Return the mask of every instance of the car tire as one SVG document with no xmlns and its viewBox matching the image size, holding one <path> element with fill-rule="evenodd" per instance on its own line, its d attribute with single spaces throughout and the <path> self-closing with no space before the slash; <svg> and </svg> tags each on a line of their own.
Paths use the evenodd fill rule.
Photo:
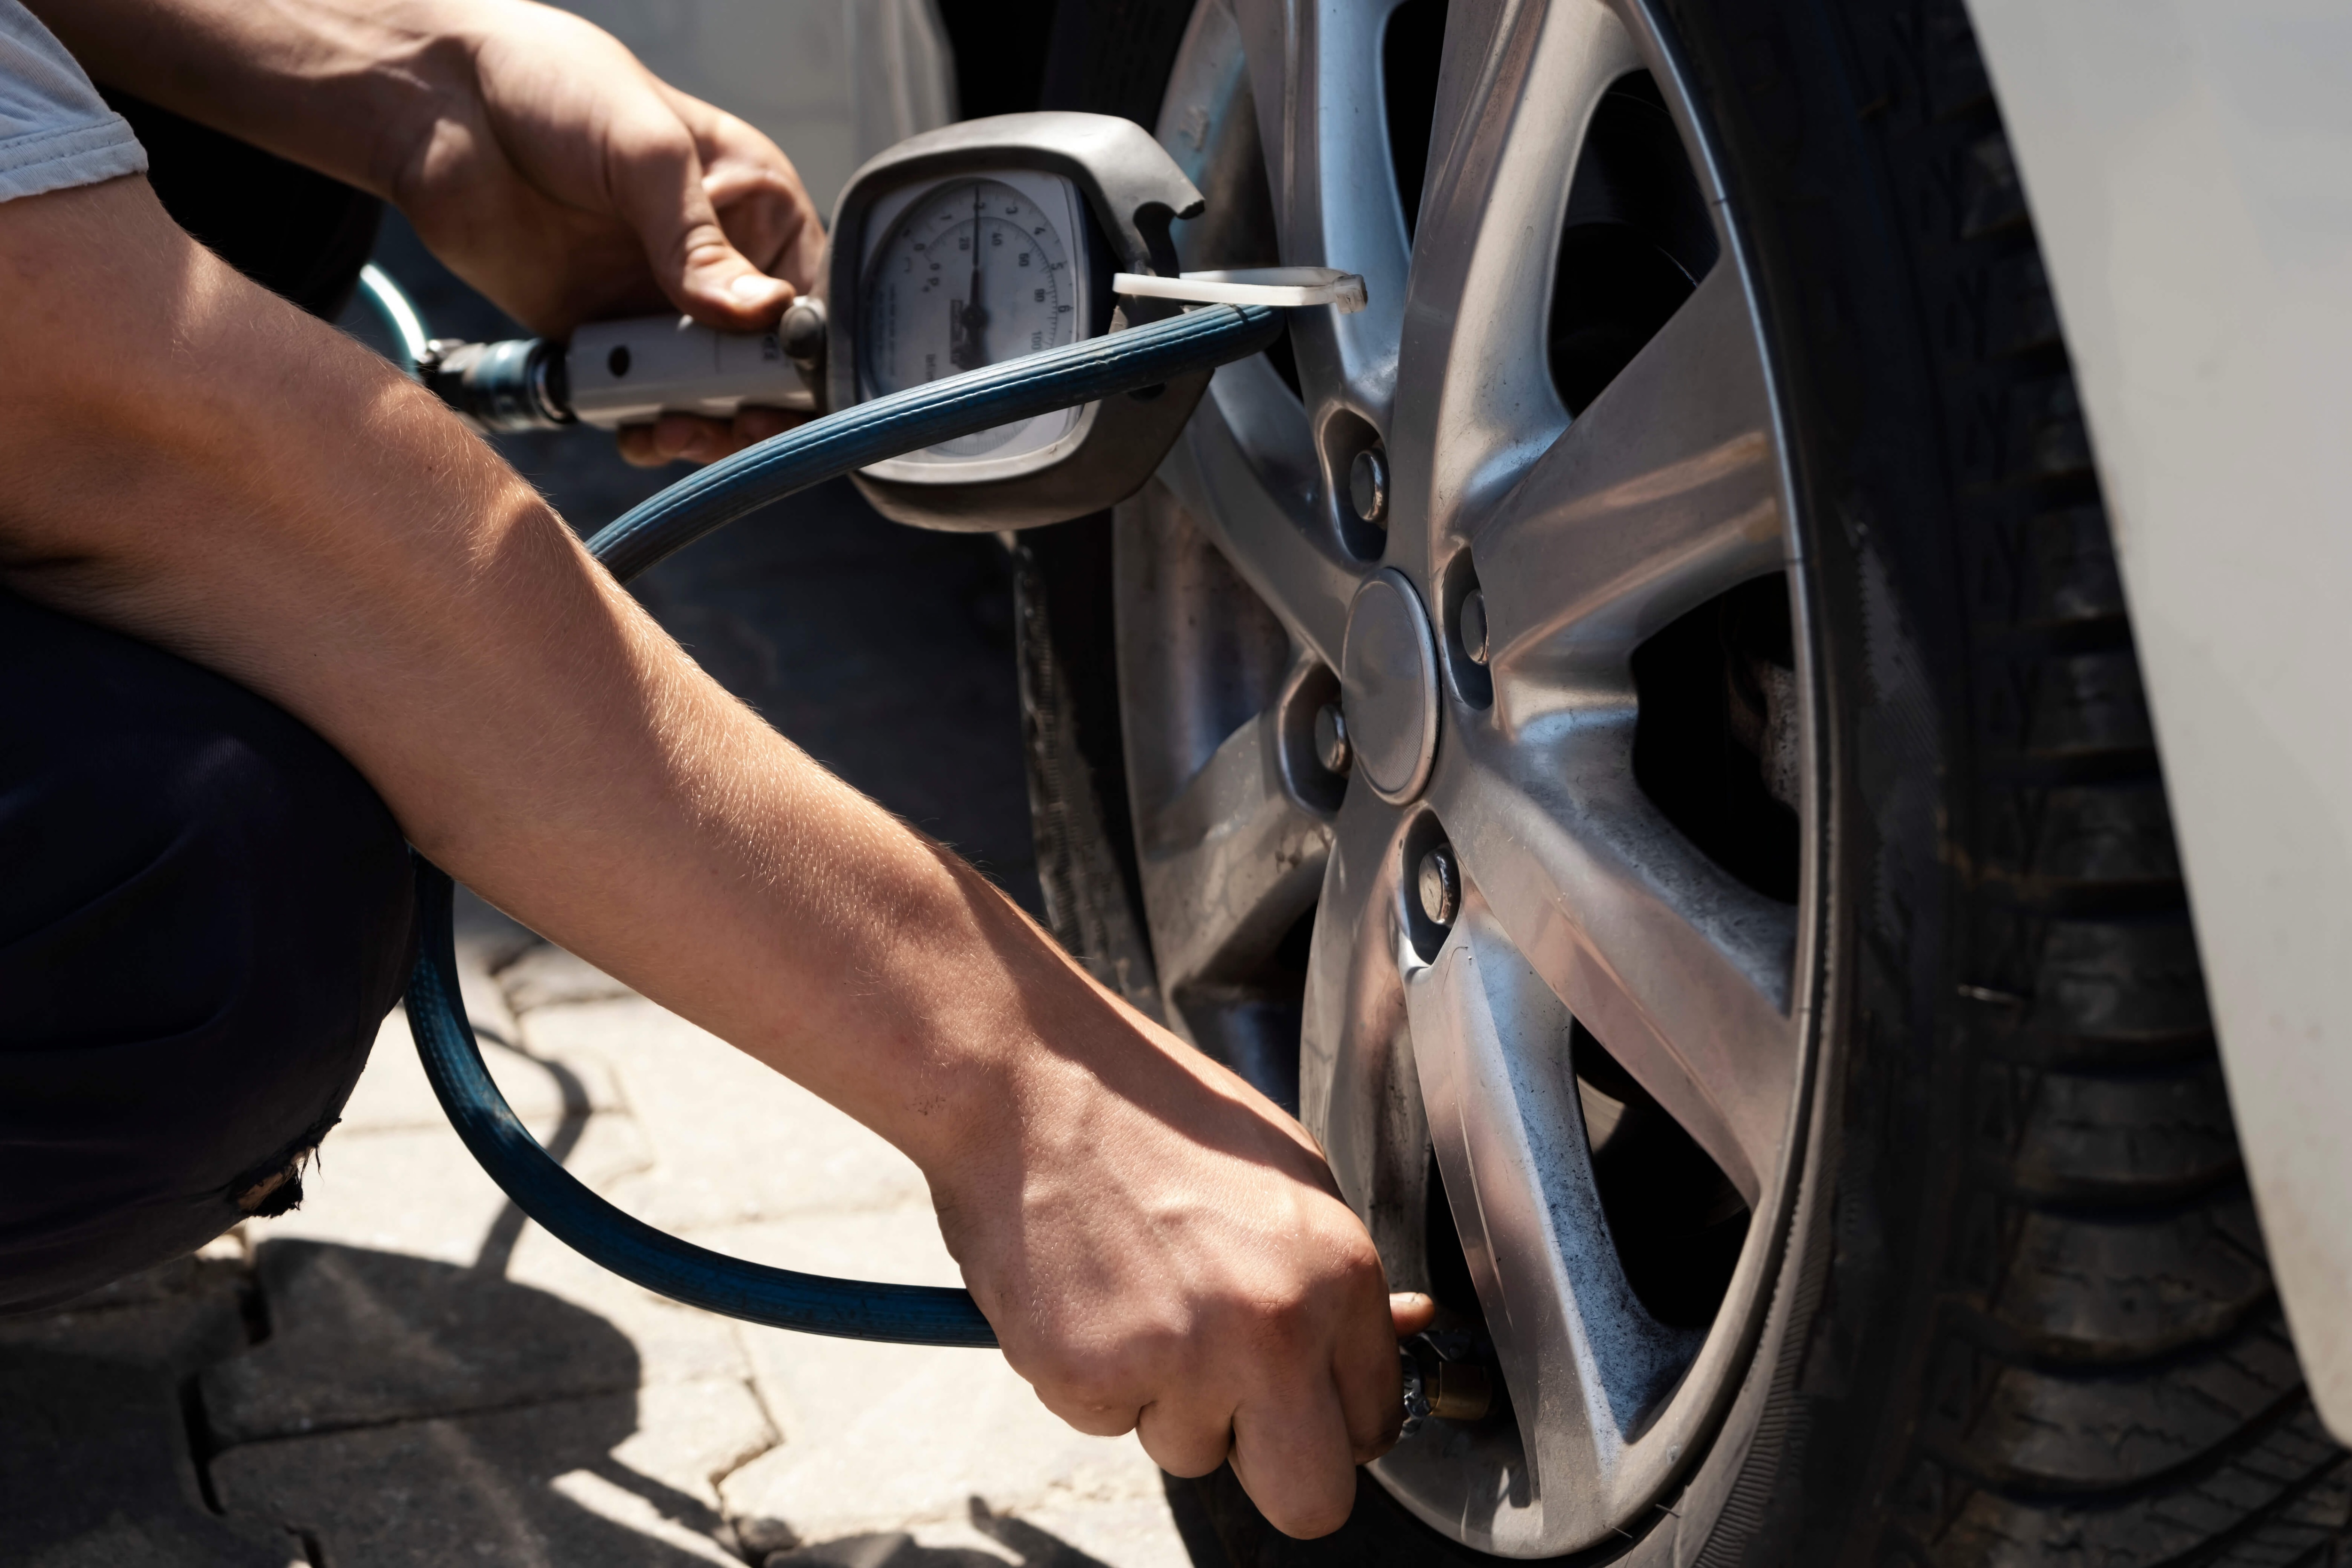
<svg viewBox="0 0 2352 1568">
<path fill-rule="evenodd" d="M 1566 1561 L 1778 1565 L 2335 1564 L 2351 1540 L 2352 1468 L 2318 1422 L 2287 1336 L 2235 1142 L 2151 724 L 2086 426 L 1994 92 L 1958 0 L 1659 0 L 1648 20 L 1679 65 L 1696 128 L 1726 192 L 1755 293 L 1790 462 L 1818 689 L 1825 814 L 1820 1043 L 1802 1169 L 1738 1403 L 1650 1516 Z M 1044 532 L 1024 548 L 1020 631 L 1039 850 L 1055 932 L 1108 982 L 1162 1015 L 1134 841 L 1117 682 L 1105 671 L 1122 589 L 1098 522 Z M 1197 1563 L 1224 1566 L 1488 1563 L 1361 1476 L 1356 1514 L 1337 1536 L 1297 1542 L 1271 1530 L 1227 1471 L 1168 1483 L 1171 1507 Z"/>
</svg>

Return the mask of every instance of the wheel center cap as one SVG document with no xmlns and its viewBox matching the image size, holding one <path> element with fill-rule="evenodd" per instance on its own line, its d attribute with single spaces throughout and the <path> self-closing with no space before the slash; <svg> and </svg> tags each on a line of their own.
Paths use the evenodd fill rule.
<svg viewBox="0 0 2352 1568">
<path fill-rule="evenodd" d="M 1400 804 L 1414 797 L 1426 784 L 1433 759 L 1438 711 L 1435 645 L 1428 618 L 1411 581 L 1394 568 L 1384 568 L 1362 584 L 1351 605 L 1341 658 L 1342 705 L 1356 758 L 1356 773 L 1384 800 Z"/>
</svg>

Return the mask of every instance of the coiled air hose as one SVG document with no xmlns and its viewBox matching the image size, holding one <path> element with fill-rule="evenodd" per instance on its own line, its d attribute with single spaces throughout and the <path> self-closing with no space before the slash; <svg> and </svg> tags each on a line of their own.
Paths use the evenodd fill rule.
<svg viewBox="0 0 2352 1568">
<path fill-rule="evenodd" d="M 404 996 L 409 1018 L 433 1089 L 469 1152 L 526 1215 L 577 1251 L 639 1286 L 710 1311 L 772 1326 L 834 1336 L 933 1345 L 994 1346 L 995 1335 L 967 1290 L 841 1280 L 762 1266 L 712 1252 L 656 1230 L 599 1197 L 546 1152 L 518 1119 L 489 1076 L 461 1002 L 455 955 L 450 878 L 418 856 L 416 868 L 421 949 Z M 939 381 L 817 419 L 704 468 L 652 498 L 595 534 L 587 547 L 616 577 L 625 582 L 681 548 L 767 504 L 864 466 L 982 430 L 1149 387 L 1249 356 L 1266 348 L 1282 331 L 1281 311 L 1261 305 L 1217 305 Z"/>
</svg>

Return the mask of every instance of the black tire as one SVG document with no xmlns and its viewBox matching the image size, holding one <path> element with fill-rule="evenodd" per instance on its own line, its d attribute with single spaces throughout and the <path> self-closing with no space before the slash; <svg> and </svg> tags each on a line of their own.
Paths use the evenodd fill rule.
<svg viewBox="0 0 2352 1568">
<path fill-rule="evenodd" d="M 1819 1179 L 1807 1184 L 1780 1277 L 1786 1328 L 1765 1335 L 1771 1393 L 1744 1447 L 1706 1459 L 1726 1480 L 1712 1521 L 1685 1520 L 1677 1561 L 1706 1565 L 1932 1563 L 1936 1568 L 2338 1563 L 2347 1554 L 2352 1468 L 2319 1426 L 2284 1325 L 2236 1147 L 2129 624 L 2074 384 L 1992 91 L 1959 0 L 1660 0 L 1759 284 L 1799 489 L 1827 733 L 1832 858 Z M 1169 1485 L 1180 1526 L 1203 1565 L 1486 1563 L 1408 1516 L 1367 1476 L 1350 1524 L 1326 1541 L 1295 1543 L 1271 1531 L 1227 1473 Z M 1072 906 L 1138 908 L 1129 856 L 1106 844 L 1062 849 Z M 1125 786 L 1066 747 L 1040 762 L 1041 861 L 1046 816 Z M 1024 616 L 1022 632 L 1066 667 L 1101 661 L 1109 639 L 1080 645 Z M 1648 1558 L 1638 1540 L 1578 1559 Z"/>
</svg>

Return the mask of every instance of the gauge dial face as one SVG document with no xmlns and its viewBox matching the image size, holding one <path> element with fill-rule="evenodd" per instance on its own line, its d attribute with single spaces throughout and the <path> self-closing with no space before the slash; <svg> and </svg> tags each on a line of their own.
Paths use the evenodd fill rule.
<svg viewBox="0 0 2352 1568">
<path fill-rule="evenodd" d="M 1002 180 L 966 177 L 931 187 L 893 216 L 868 260 L 862 318 L 864 378 L 869 395 L 882 395 L 1074 341 L 1082 330 L 1078 280 L 1063 228 L 1069 217 Z M 1059 414 L 975 434 L 929 449 L 948 458 L 1003 454 L 1048 443 L 1068 427 L 1070 417 Z"/>
</svg>

